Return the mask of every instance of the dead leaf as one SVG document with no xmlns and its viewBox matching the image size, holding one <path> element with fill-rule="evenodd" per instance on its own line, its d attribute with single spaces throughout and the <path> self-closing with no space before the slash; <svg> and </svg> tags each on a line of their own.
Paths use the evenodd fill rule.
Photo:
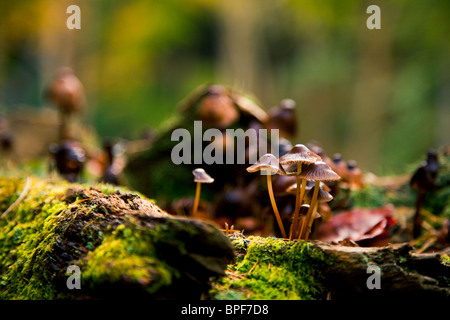
<svg viewBox="0 0 450 320">
<path fill-rule="evenodd" d="M 331 242 L 338 242 L 344 240 L 352 240 L 356 242 L 360 245 L 363 240 L 373 240 L 372 245 L 382 239 L 387 239 L 390 228 L 397 223 L 393 206 L 388 204 L 387 206 L 376 208 L 357 208 L 347 211 L 341 212 L 332 216 L 331 219 L 319 226 L 317 232 L 317 239 L 322 241 Z M 368 244 L 367 241 L 363 243 Z"/>
</svg>

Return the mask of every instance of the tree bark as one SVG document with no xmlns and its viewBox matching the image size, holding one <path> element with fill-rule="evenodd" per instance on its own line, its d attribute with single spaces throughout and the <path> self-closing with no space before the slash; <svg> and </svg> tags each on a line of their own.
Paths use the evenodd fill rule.
<svg viewBox="0 0 450 320">
<path fill-rule="evenodd" d="M 323 270 L 326 285 L 330 288 L 331 299 L 366 298 L 373 297 L 394 298 L 450 298 L 450 289 L 449 284 L 450 266 L 442 263 L 440 254 L 417 254 L 413 252 L 413 247 L 407 243 L 391 244 L 384 247 L 352 247 L 318 242 L 314 244 L 323 251 L 328 258 L 335 262 Z M 372 274 L 368 269 L 369 265 L 379 267 L 380 271 L 380 288 L 369 289 L 367 283 L 369 278 Z"/>
</svg>

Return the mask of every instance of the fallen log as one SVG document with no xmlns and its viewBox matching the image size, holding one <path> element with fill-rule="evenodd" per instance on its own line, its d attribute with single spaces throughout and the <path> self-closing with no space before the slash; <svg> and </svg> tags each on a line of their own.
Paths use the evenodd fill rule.
<svg viewBox="0 0 450 320">
<path fill-rule="evenodd" d="M 223 276 L 228 263 L 233 260 L 233 250 L 229 241 L 223 233 L 211 224 L 201 221 L 171 217 L 152 202 L 136 194 L 106 185 L 99 185 L 94 188 L 62 182 L 53 183 L 33 177 L 27 196 L 0 221 L 0 299 L 129 299 L 133 298 L 164 299 L 198 298 L 209 290 L 211 278 Z M 0 209 L 8 208 L 23 188 L 23 179 L 0 178 Z M 79 271 L 80 287 L 68 285 L 74 265 Z"/>
<path fill-rule="evenodd" d="M 446 299 L 450 298 L 450 263 L 448 255 L 436 253 L 432 254 L 417 254 L 409 243 L 391 244 L 381 247 L 364 247 L 343 245 L 316 241 L 288 241 L 276 238 L 245 237 L 237 232 L 229 236 L 236 250 L 237 261 L 227 269 L 227 279 L 219 279 L 210 293 L 214 299 L 240 298 L 251 299 L 324 299 L 341 300 L 381 298 L 385 299 L 421 298 Z"/>
<path fill-rule="evenodd" d="M 334 262 L 323 269 L 326 284 L 330 289 L 330 294 L 333 299 L 364 298 L 380 297 L 385 298 L 450 298 L 450 265 L 444 263 L 443 257 L 439 254 L 415 254 L 412 246 L 408 243 L 392 244 L 382 247 L 353 247 L 323 243 L 314 243 L 318 248 L 323 251 L 326 257 Z M 372 273 L 376 276 L 375 270 L 379 271 L 379 283 L 378 288 L 370 284 Z"/>
</svg>

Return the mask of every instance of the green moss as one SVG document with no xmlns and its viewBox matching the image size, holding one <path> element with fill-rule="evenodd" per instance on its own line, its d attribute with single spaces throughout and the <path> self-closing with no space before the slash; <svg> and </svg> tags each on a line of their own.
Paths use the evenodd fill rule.
<svg viewBox="0 0 450 320">
<path fill-rule="evenodd" d="M 373 185 L 366 184 L 362 189 L 358 190 L 352 190 L 350 194 L 350 201 L 351 205 L 355 207 L 370 208 L 380 207 L 386 204 L 387 202 L 384 190 L 378 187 L 372 186 Z"/>
<path fill-rule="evenodd" d="M 54 229 L 60 214 L 66 209 L 66 205 L 58 199 L 58 195 L 68 186 L 64 183 L 58 186 L 48 184 L 38 179 L 33 179 L 31 187 L 25 199 L 19 203 L 15 209 L 10 211 L 6 217 L 0 220 L 0 227 L 2 231 L 0 235 L 0 272 L 1 276 L 0 287 L 0 299 L 54 299 L 54 293 L 49 276 L 42 268 L 42 264 L 35 262 L 44 260 L 54 241 Z M 2 203 L 2 209 L 6 210 L 19 196 L 25 184 L 24 179 L 10 178 L 0 178 L 0 195 Z M 42 231 L 37 235 L 36 230 Z"/>
<path fill-rule="evenodd" d="M 442 263 L 446 265 L 450 265 L 450 256 L 445 254 L 443 256 L 442 254 L 441 261 Z"/>
<path fill-rule="evenodd" d="M 82 285 L 94 291 L 98 286 L 113 285 L 119 283 L 139 283 L 147 292 L 152 293 L 156 292 L 160 287 L 170 285 L 172 274 L 169 270 L 168 266 L 153 258 L 154 254 L 154 250 L 151 241 L 140 232 L 132 232 L 121 224 L 118 229 L 104 239 L 101 245 L 87 255 L 81 268 L 83 270 Z"/>
<path fill-rule="evenodd" d="M 287 241 L 276 238 L 264 238 L 251 236 L 247 239 L 233 239 L 233 244 L 238 246 L 241 250 L 246 247 L 246 254 L 241 256 L 234 264 L 229 266 L 227 278 L 219 280 L 211 293 L 215 299 L 226 299 L 233 298 L 270 300 L 301 299 L 320 299 L 324 297 L 324 288 L 321 282 L 323 278 L 320 272 L 324 265 L 332 262 L 326 261 L 323 252 L 314 247 L 312 243 L 301 241 Z"/>
<path fill-rule="evenodd" d="M 81 267 L 83 285 L 87 288 L 93 288 L 100 283 L 120 281 L 142 283 L 148 292 L 152 292 L 169 283 L 176 272 L 153 257 L 154 252 L 150 235 L 131 223 L 119 226 L 116 230 L 110 227 L 102 231 L 90 224 L 96 223 L 95 210 L 104 210 L 104 208 L 93 208 L 86 199 L 73 199 L 73 203 L 65 200 L 67 191 L 72 188 L 89 189 L 91 186 L 58 181 L 54 183 L 32 176 L 32 184 L 25 198 L 0 221 L 0 299 L 51 299 L 67 297 L 67 293 L 60 293 L 53 280 L 59 275 L 57 268 L 53 273 L 48 267 L 56 264 L 54 252 L 57 240 L 61 241 L 61 233 L 67 232 L 74 223 L 85 223 L 79 235 L 85 248 L 74 249 L 75 259 L 78 255 L 82 260 L 71 262 Z M 25 179 L 1 177 L 0 182 L 0 208 L 4 211 L 18 198 L 25 185 Z M 107 185 L 97 184 L 95 189 L 102 190 L 107 195 L 123 189 Z M 84 256 L 82 250 L 88 250 L 88 254 Z M 77 220 L 77 215 L 85 218 Z"/>
</svg>

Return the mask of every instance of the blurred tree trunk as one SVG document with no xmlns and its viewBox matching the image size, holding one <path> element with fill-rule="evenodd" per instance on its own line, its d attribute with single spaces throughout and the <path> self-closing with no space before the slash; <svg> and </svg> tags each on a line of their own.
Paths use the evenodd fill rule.
<svg viewBox="0 0 450 320">
<path fill-rule="evenodd" d="M 450 64 L 447 60 L 447 62 L 442 62 L 440 70 L 441 70 L 441 74 L 440 85 L 437 94 L 437 104 L 438 112 L 436 113 L 437 117 L 436 121 L 437 127 L 435 134 L 435 143 L 436 147 L 450 144 L 450 125 L 449 127 L 450 119 L 450 76 L 447 71 L 450 70 Z"/>
<path fill-rule="evenodd" d="M 261 37 L 258 25 L 263 17 L 264 8 L 264 1 L 252 0 L 247 1 L 231 0 L 224 0 L 219 2 L 217 10 L 218 16 L 220 34 L 218 60 L 218 67 L 220 74 L 219 78 L 224 79 L 228 84 L 260 97 L 260 84 L 263 73 L 261 69 L 260 53 L 261 47 Z"/>
<path fill-rule="evenodd" d="M 357 37 L 358 40 L 356 68 L 357 72 L 355 82 L 352 108 L 350 114 L 352 121 L 349 130 L 349 135 L 346 153 L 354 156 L 360 165 L 366 169 L 371 170 L 375 169 L 379 161 L 380 146 L 383 136 L 383 132 L 385 124 L 384 118 L 386 110 L 386 106 L 389 101 L 392 79 L 392 39 L 390 23 L 387 17 L 389 9 L 382 5 L 381 10 L 381 29 L 375 29 L 371 30 L 366 27 L 365 19 L 369 17 L 368 13 L 361 22 Z"/>
<path fill-rule="evenodd" d="M 66 24 L 66 19 L 70 16 L 66 13 L 67 7 L 72 4 L 67 1 L 45 1 L 41 4 L 42 8 L 42 23 L 40 30 L 38 42 L 39 62 L 39 73 L 41 76 L 41 82 L 44 87 L 49 83 L 57 68 L 64 66 L 74 67 L 76 52 L 80 30 L 68 30 Z M 44 106 L 47 101 L 43 101 Z"/>
</svg>

